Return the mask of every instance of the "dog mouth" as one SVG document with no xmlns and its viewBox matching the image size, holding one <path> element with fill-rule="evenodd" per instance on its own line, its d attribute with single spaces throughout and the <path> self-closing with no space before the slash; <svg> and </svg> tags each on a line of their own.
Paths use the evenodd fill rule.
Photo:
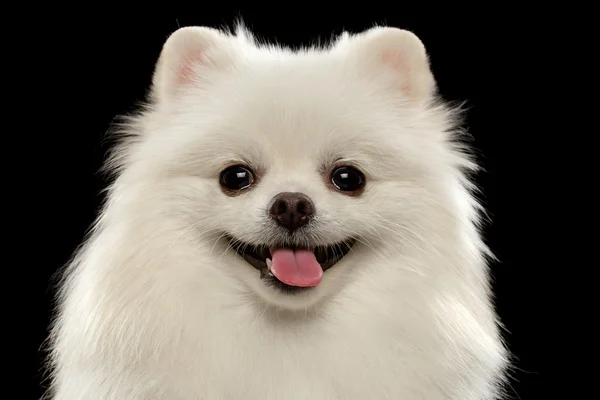
<svg viewBox="0 0 600 400">
<path fill-rule="evenodd" d="M 281 245 L 272 246 L 262 245 L 258 246 L 245 243 L 228 236 L 229 245 L 249 264 L 260 272 L 260 278 L 269 286 L 275 287 L 285 292 L 295 292 L 315 287 L 321 282 L 324 273 L 340 261 L 352 248 L 357 240 L 351 238 L 335 244 L 325 246 L 303 247 L 292 247 Z"/>
</svg>

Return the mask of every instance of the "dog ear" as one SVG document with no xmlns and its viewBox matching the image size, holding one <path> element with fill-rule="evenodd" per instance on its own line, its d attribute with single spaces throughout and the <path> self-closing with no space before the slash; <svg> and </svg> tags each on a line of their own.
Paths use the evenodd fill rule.
<svg viewBox="0 0 600 400">
<path fill-rule="evenodd" d="M 360 48 L 359 55 L 361 61 L 369 71 L 381 74 L 382 70 L 387 73 L 383 74 L 389 76 L 392 88 L 401 91 L 408 100 L 418 102 L 429 100 L 435 91 L 435 81 L 430 69 L 428 58 L 424 45 L 416 35 L 406 30 L 388 27 L 375 27 L 356 37 Z"/>
<path fill-rule="evenodd" d="M 192 87 L 198 87 L 210 80 L 211 73 L 224 68 L 230 53 L 228 49 L 229 41 L 227 37 L 217 30 L 204 27 L 185 27 L 177 30 L 167 39 L 164 45 L 153 76 L 153 95 L 159 101 L 166 98 L 170 98 Z"/>
</svg>

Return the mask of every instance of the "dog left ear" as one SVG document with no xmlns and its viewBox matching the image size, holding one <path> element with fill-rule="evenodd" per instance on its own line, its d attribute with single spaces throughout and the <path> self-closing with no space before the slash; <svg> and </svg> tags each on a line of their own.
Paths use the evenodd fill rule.
<svg viewBox="0 0 600 400">
<path fill-rule="evenodd" d="M 164 45 L 156 67 L 153 79 L 153 94 L 159 101 L 165 98 L 169 99 L 192 87 L 198 87 L 209 82 L 214 73 L 224 69 L 230 61 L 231 52 L 229 48 L 230 40 L 222 33 L 215 29 L 203 27 L 185 27 L 177 30 L 168 38 Z"/>
<path fill-rule="evenodd" d="M 431 98 L 435 91 L 435 81 L 430 69 L 427 53 L 421 40 L 413 33 L 402 29 L 387 27 L 377 27 L 369 30 L 356 37 L 357 44 L 360 48 L 359 56 L 364 64 L 371 72 L 379 75 L 383 73 L 389 76 L 392 87 L 402 93 L 409 101 L 422 102 Z"/>
</svg>

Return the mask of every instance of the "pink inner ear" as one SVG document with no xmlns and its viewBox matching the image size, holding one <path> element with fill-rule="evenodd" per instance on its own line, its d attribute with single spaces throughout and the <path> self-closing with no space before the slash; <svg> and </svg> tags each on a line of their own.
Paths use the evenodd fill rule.
<svg viewBox="0 0 600 400">
<path fill-rule="evenodd" d="M 196 50 L 187 55 L 183 63 L 177 76 L 177 82 L 180 84 L 188 84 L 192 82 L 194 78 L 195 72 L 195 68 L 197 65 L 204 64 L 205 60 L 203 52 L 199 50 Z"/>
<path fill-rule="evenodd" d="M 409 83 L 410 79 L 408 75 L 410 74 L 410 68 L 404 53 L 400 51 L 390 50 L 385 50 L 381 55 L 381 59 L 384 64 L 398 73 L 402 76 L 398 83 L 398 89 L 406 95 L 410 96 L 411 92 Z"/>
<path fill-rule="evenodd" d="M 398 70 L 406 70 L 408 66 L 406 60 L 405 54 L 402 51 L 386 50 L 382 53 L 381 58 L 384 64 L 393 69 Z"/>
</svg>

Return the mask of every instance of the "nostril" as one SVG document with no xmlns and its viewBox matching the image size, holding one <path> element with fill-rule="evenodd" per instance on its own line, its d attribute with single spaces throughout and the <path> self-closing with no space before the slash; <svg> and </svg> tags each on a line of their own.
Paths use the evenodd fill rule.
<svg viewBox="0 0 600 400">
<path fill-rule="evenodd" d="M 309 200 L 302 198 L 296 202 L 296 203 L 295 207 L 296 211 L 301 217 L 305 218 L 309 218 L 313 216 L 314 216 L 314 208 L 313 203 Z"/>
<path fill-rule="evenodd" d="M 307 213 L 307 206 L 306 202 L 302 201 L 299 201 L 296 208 L 298 213 L 305 214 Z"/>
<path fill-rule="evenodd" d="M 280 216 L 288 212 L 289 207 L 286 201 L 280 200 L 276 200 L 272 205 L 270 209 L 270 213 L 274 216 Z"/>
<path fill-rule="evenodd" d="M 276 207 L 276 213 L 278 214 L 282 214 L 286 212 L 288 208 L 286 202 L 284 201 L 277 201 L 275 205 Z"/>
</svg>

